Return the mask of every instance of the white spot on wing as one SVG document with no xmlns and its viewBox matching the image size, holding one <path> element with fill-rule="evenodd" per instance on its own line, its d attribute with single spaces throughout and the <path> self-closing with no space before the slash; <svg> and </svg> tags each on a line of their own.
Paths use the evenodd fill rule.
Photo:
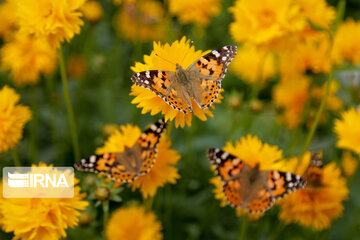
<svg viewBox="0 0 360 240">
<path fill-rule="evenodd" d="M 220 55 L 221 54 L 217 51 L 215 49 L 212 53 L 218 58 Z"/>
</svg>

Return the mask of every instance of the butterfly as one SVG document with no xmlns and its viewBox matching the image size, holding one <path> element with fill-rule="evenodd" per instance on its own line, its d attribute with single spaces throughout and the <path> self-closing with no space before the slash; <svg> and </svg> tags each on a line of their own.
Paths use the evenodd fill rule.
<svg viewBox="0 0 360 240">
<path fill-rule="evenodd" d="M 302 176 L 305 179 L 307 183 L 306 189 L 311 190 L 313 190 L 323 185 L 322 183 L 323 165 L 321 153 L 312 153 L 309 165 Z"/>
<path fill-rule="evenodd" d="M 235 208 L 240 207 L 251 213 L 256 213 L 263 212 L 270 208 L 274 204 L 275 200 L 279 199 L 291 192 L 303 188 L 305 185 L 305 181 L 299 176 L 288 172 L 284 172 L 273 170 L 260 171 L 258 164 L 253 167 L 251 167 L 243 161 L 235 156 L 218 148 L 208 149 L 208 157 L 210 161 L 216 168 L 216 173 L 223 183 L 223 191 L 229 204 Z"/>
<path fill-rule="evenodd" d="M 105 174 L 113 180 L 121 182 L 132 182 L 138 177 L 147 173 L 150 171 L 155 163 L 157 155 L 157 146 L 162 134 L 166 128 L 167 124 L 162 118 L 148 127 L 140 136 L 132 148 L 125 147 L 124 151 L 122 152 L 107 153 L 99 155 L 93 155 L 88 158 L 84 158 L 79 162 L 75 164 L 75 168 L 81 171 L 86 171 Z"/>
<path fill-rule="evenodd" d="M 201 109 L 208 109 L 218 97 L 221 87 L 222 80 L 225 76 L 228 66 L 235 56 L 237 52 L 237 46 L 224 46 L 201 57 L 189 66 L 188 68 L 184 69 L 178 64 L 176 64 L 176 72 L 159 70 L 153 70 L 136 73 L 130 79 L 138 86 L 146 88 L 150 90 L 160 97 L 173 108 L 186 114 L 192 111 L 192 105 L 191 98 L 194 99 Z"/>
</svg>

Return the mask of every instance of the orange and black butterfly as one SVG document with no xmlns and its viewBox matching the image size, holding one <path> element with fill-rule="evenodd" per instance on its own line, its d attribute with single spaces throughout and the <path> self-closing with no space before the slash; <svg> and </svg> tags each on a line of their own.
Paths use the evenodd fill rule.
<svg viewBox="0 0 360 240">
<path fill-rule="evenodd" d="M 163 119 L 160 119 L 145 130 L 136 142 L 133 147 L 129 148 L 125 147 L 125 151 L 121 152 L 108 153 L 100 155 L 93 155 L 88 158 L 84 158 L 79 162 L 75 164 L 75 168 L 81 171 L 86 171 L 105 174 L 113 180 L 121 182 L 132 182 L 138 177 L 147 173 L 150 171 L 155 163 L 157 156 L 157 146 L 161 136 L 167 125 Z"/>
<path fill-rule="evenodd" d="M 247 211 L 253 213 L 263 212 L 268 209 L 274 204 L 275 200 L 280 199 L 290 192 L 295 191 L 304 187 L 305 183 L 304 179 L 289 172 L 284 172 L 273 170 L 259 171 L 259 164 L 258 164 L 252 168 L 242 160 L 220 149 L 217 148 L 208 150 L 208 157 L 210 161 L 216 168 L 216 173 L 223 183 L 223 191 L 230 205 L 236 208 L 241 207 Z"/>
<path fill-rule="evenodd" d="M 221 84 L 229 65 L 236 55 L 237 51 L 237 47 L 228 45 L 213 51 L 201 57 L 185 69 L 184 69 L 178 64 L 176 64 L 176 71 L 153 70 L 136 73 L 130 79 L 138 86 L 146 88 L 150 90 L 160 97 L 173 108 L 186 114 L 187 113 L 192 112 L 192 104 L 191 99 L 195 100 L 201 109 L 208 109 L 218 97 L 221 90 Z"/>
</svg>

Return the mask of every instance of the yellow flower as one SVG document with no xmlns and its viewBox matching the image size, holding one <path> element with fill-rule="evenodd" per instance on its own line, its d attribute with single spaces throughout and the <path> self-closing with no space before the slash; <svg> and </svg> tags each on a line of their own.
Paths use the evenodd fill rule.
<svg viewBox="0 0 360 240">
<path fill-rule="evenodd" d="M 281 47 L 277 50 L 279 58 L 279 70 L 283 77 L 290 78 L 304 73 L 309 70 L 315 73 L 329 73 L 331 68 L 330 53 L 330 41 L 328 35 L 322 32 L 317 32 L 306 36 L 301 37 L 295 36 L 291 38 L 286 38 L 282 40 L 280 45 L 286 47 Z M 287 46 L 291 46 L 290 48 Z"/>
<path fill-rule="evenodd" d="M 96 22 L 100 20 L 103 16 L 104 13 L 101 4 L 97 1 L 86 1 L 80 8 L 80 10 L 83 14 L 84 18 L 91 22 Z"/>
<path fill-rule="evenodd" d="M 1 68 L 4 70 L 10 70 L 10 74 L 15 84 L 19 85 L 32 84 L 37 83 L 41 74 L 50 74 L 54 71 L 56 64 L 56 50 L 50 46 L 46 40 L 42 38 L 37 38 L 23 34 L 16 34 L 15 38 L 10 42 L 6 43 L 1 49 Z"/>
<path fill-rule="evenodd" d="M 227 206 L 228 204 L 226 197 L 223 192 L 222 186 L 223 184 L 220 178 L 218 177 L 214 177 L 210 179 L 210 183 L 214 185 L 215 188 L 213 190 L 214 195 L 215 199 L 221 200 L 220 201 L 220 206 L 223 207 Z"/>
<path fill-rule="evenodd" d="M 296 0 L 296 2 L 300 7 L 302 11 L 310 22 L 316 25 L 317 26 L 325 28 L 329 28 L 335 19 L 336 15 L 336 13 L 335 9 L 327 4 L 326 0 Z"/>
<path fill-rule="evenodd" d="M 85 57 L 81 55 L 70 55 L 67 61 L 66 66 L 68 75 L 71 79 L 72 77 L 76 78 L 81 78 L 85 75 L 87 68 L 87 62 Z"/>
<path fill-rule="evenodd" d="M 152 212 L 146 212 L 144 207 L 140 206 L 132 206 L 125 208 L 120 208 L 114 211 L 107 225 L 106 230 L 106 236 L 108 240 L 160 240 L 164 238 L 161 232 L 162 227 L 161 222 L 157 221 L 155 214 Z"/>
<path fill-rule="evenodd" d="M 334 130 L 338 137 L 337 147 L 349 150 L 354 152 L 360 155 L 360 114 L 359 110 L 360 104 L 357 110 L 351 107 L 348 111 L 342 112 L 341 117 L 342 119 L 335 120 L 334 125 Z"/>
<path fill-rule="evenodd" d="M 332 81 L 331 84 L 329 94 L 326 101 L 326 108 L 331 111 L 335 111 L 334 112 L 342 110 L 344 106 L 342 100 L 338 97 L 336 95 L 337 92 L 340 87 L 340 84 L 336 81 Z M 325 94 L 327 86 L 327 83 L 325 83 L 320 87 L 313 87 L 311 90 L 311 96 L 315 103 L 319 105 L 322 99 Z"/>
<path fill-rule="evenodd" d="M 221 4 L 222 0 L 185 0 L 181 1 L 173 0 L 169 0 L 169 10 L 172 15 L 177 16 L 180 22 L 184 24 L 193 23 L 199 25 L 204 26 L 209 24 L 211 18 L 219 14 L 221 9 Z"/>
<path fill-rule="evenodd" d="M 145 42 L 156 40 L 161 40 L 165 39 L 168 22 L 165 17 L 165 12 L 160 2 L 151 0 L 145 0 L 140 3 L 135 1 L 127 1 L 122 5 L 120 10 L 115 19 L 116 28 L 119 36 L 128 40 L 136 42 L 138 41 Z"/>
<path fill-rule="evenodd" d="M 279 118 L 280 123 L 284 124 L 287 128 L 292 129 L 296 128 L 303 118 L 301 116 L 305 105 L 308 99 L 310 82 L 309 79 L 303 76 L 297 76 L 299 77 L 289 79 L 285 78 L 278 84 L 274 87 L 273 92 L 273 100 L 275 105 L 280 107 L 285 111 Z"/>
<path fill-rule="evenodd" d="M 80 28 L 83 24 L 83 22 L 80 18 L 82 14 L 78 10 L 86 0 L 63 0 L 59 1 L 45 0 L 37 0 L 35 5 L 32 0 L 16 0 L 16 10 L 14 14 L 17 16 L 20 30 L 28 34 L 33 34 L 37 37 L 46 37 L 53 45 L 57 47 L 65 40 L 69 42 L 74 36 L 80 32 Z"/>
<path fill-rule="evenodd" d="M 1 21 L 0 28 L 0 37 L 4 38 L 6 40 L 10 38 L 10 37 L 13 33 L 16 27 L 16 19 L 13 14 L 15 6 L 12 2 L 7 1 L 3 1 L 0 5 L 0 23 Z"/>
<path fill-rule="evenodd" d="M 259 164 L 259 170 L 263 171 L 266 170 L 274 170 L 287 171 L 286 162 L 280 161 L 283 157 L 282 151 L 276 146 L 272 146 L 267 143 L 263 143 L 257 136 L 251 136 L 250 134 L 245 137 L 241 137 L 240 141 L 236 141 L 234 145 L 230 142 L 227 142 L 223 149 L 225 151 L 241 159 L 251 167 L 255 167 L 256 164 Z"/>
<path fill-rule="evenodd" d="M 234 20 L 230 25 L 230 32 L 234 40 L 238 42 L 249 42 L 255 44 L 266 44 L 274 41 L 291 33 L 303 30 L 306 25 L 306 19 L 302 13 L 299 6 L 295 4 L 293 0 L 255 0 L 257 1 L 249 0 L 237 0 L 234 6 L 229 9 L 232 12 Z"/>
<path fill-rule="evenodd" d="M 335 34 L 334 38 L 334 42 L 332 56 L 333 60 L 338 64 L 340 64 L 345 61 L 347 61 L 353 64 L 360 64 L 360 45 L 358 44 L 360 40 L 360 21 L 355 22 L 353 19 L 347 19 L 346 21 L 341 23 Z"/>
<path fill-rule="evenodd" d="M 13 232 L 15 236 L 14 239 L 33 240 L 57 240 L 66 237 L 65 229 L 75 227 L 78 223 L 78 218 L 80 214 L 79 210 L 84 210 L 89 203 L 83 200 L 85 193 L 80 193 L 80 186 L 74 186 L 74 198 L 0 198 L 0 215 L 3 215 L 2 224 L 2 229 L 6 232 Z M 46 164 L 40 163 L 38 167 L 46 167 Z M 75 178 L 75 185 L 80 181 Z"/>
<path fill-rule="evenodd" d="M 244 45 L 239 48 L 236 56 L 232 62 L 230 66 L 230 70 L 240 77 L 243 81 L 249 84 L 256 84 L 259 80 L 260 77 L 262 85 L 265 85 L 266 81 L 274 77 L 276 73 L 274 55 L 269 52 L 255 47 L 250 45 Z"/>
<path fill-rule="evenodd" d="M 134 67 L 130 67 L 134 72 L 138 72 L 157 69 L 176 72 L 176 67 L 174 63 L 178 63 L 185 69 L 207 52 L 195 51 L 194 46 L 190 46 L 190 41 L 184 37 L 179 41 L 174 41 L 171 45 L 167 44 L 163 45 L 159 43 L 154 42 L 154 49 L 149 56 L 145 54 L 144 59 L 145 64 L 138 62 L 136 62 Z M 186 114 L 174 109 L 170 106 L 161 98 L 154 93 L 147 89 L 137 86 L 134 84 L 131 89 L 131 95 L 136 97 L 132 100 L 132 104 L 138 104 L 137 107 L 142 108 L 142 114 L 149 112 L 154 115 L 160 112 L 165 115 L 165 121 L 171 120 L 175 119 L 175 127 L 179 126 L 183 127 L 186 125 L 191 126 L 192 114 L 196 115 L 201 121 L 206 121 L 208 116 L 212 117 L 213 115 L 210 109 L 201 109 L 196 102 L 192 98 L 192 106 L 193 112 Z M 216 102 L 220 102 L 223 96 L 220 96 Z"/>
<path fill-rule="evenodd" d="M 4 152 L 14 147 L 22 137 L 23 129 L 24 125 L 31 119 L 31 112 L 29 108 L 25 106 L 17 104 L 20 100 L 20 96 L 12 89 L 6 86 L 4 86 L 0 91 L 0 145 L 0 152 Z"/>
<path fill-rule="evenodd" d="M 162 187 L 168 182 L 174 184 L 176 183 L 176 179 L 180 178 L 177 168 L 174 167 L 180 158 L 180 155 L 174 150 L 170 148 L 171 143 L 164 134 L 163 134 L 158 145 L 158 153 L 156 161 L 150 172 L 145 175 L 139 177 L 129 184 L 132 188 L 132 190 L 139 188 L 144 198 L 153 197 L 156 193 L 158 187 Z M 128 124 L 124 126 L 120 126 L 120 131 L 116 130 L 108 138 L 103 147 L 97 149 L 95 153 L 102 154 L 112 152 L 123 152 L 125 147 L 131 148 L 135 143 L 142 133 L 139 127 Z"/>
<path fill-rule="evenodd" d="M 283 199 L 281 203 L 281 209 L 279 217 L 287 223 L 293 222 L 297 222 L 302 225 L 307 227 L 311 227 L 315 230 L 319 231 L 330 227 L 331 221 L 337 218 L 342 214 L 343 208 L 342 202 L 347 198 L 348 192 L 345 179 L 341 176 L 341 172 L 334 162 L 326 165 L 317 171 L 320 176 L 320 180 L 313 180 L 303 175 L 310 161 L 310 153 L 306 153 L 300 162 L 296 157 L 288 163 L 295 168 L 299 164 L 296 170 L 296 173 L 303 176 L 307 182 L 307 186 L 303 189 L 290 194 Z"/>
<path fill-rule="evenodd" d="M 350 152 L 346 151 L 344 151 L 342 155 L 341 164 L 341 166 L 343 170 L 343 172 L 346 177 L 350 177 L 356 172 L 358 165 L 358 159 L 354 158 Z"/>
<path fill-rule="evenodd" d="M 254 168 L 256 164 L 259 164 L 259 168 L 261 171 L 268 170 L 275 170 L 288 171 L 287 162 L 282 161 L 283 157 L 282 151 L 276 146 L 272 146 L 266 143 L 262 143 L 262 141 L 256 136 L 247 135 L 246 137 L 242 137 L 240 141 L 236 141 L 234 145 L 231 142 L 227 142 L 223 149 L 225 151 L 241 159 L 250 166 Z M 216 187 L 213 191 L 216 199 L 220 200 L 220 206 L 222 207 L 227 205 L 226 197 L 223 192 L 222 185 L 222 181 L 218 177 L 214 177 L 209 181 Z M 249 213 L 245 211 L 241 208 L 237 208 L 236 212 L 238 216 L 244 215 L 250 220 L 256 220 L 260 218 L 264 213 Z"/>
</svg>

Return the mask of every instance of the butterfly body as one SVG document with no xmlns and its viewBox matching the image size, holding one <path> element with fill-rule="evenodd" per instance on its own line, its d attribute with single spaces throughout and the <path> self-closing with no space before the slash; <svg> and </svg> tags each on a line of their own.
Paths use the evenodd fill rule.
<svg viewBox="0 0 360 240">
<path fill-rule="evenodd" d="M 225 75 L 228 66 L 236 54 L 237 48 L 234 46 L 224 46 L 224 47 L 209 53 L 199 59 L 185 69 L 179 64 L 176 64 L 176 72 L 169 71 L 155 70 L 146 71 L 134 74 L 131 79 L 137 85 L 149 89 L 164 100 L 168 104 L 176 110 L 188 113 L 192 111 L 192 99 L 203 109 L 207 109 L 217 98 L 221 89 L 221 82 Z"/>
<path fill-rule="evenodd" d="M 83 159 L 79 162 L 75 164 L 75 168 L 81 171 L 87 171 L 104 174 L 116 181 L 123 182 L 133 182 L 136 178 L 149 172 L 155 163 L 157 155 L 157 146 L 161 136 L 167 125 L 162 118 L 144 131 L 137 140 L 132 147 L 127 147 L 125 146 L 123 151 L 119 152 L 107 153 L 99 155 L 94 155 Z"/>
<path fill-rule="evenodd" d="M 208 157 L 211 162 L 216 168 L 216 172 L 222 181 L 223 183 L 223 191 L 230 205 L 234 207 L 241 207 L 250 212 L 262 212 L 270 208 L 274 204 L 275 200 L 282 198 L 288 193 L 304 187 L 306 182 L 299 176 L 287 172 L 283 172 L 275 170 L 269 170 L 261 171 L 259 163 L 252 167 L 250 166 L 243 161 L 227 152 L 223 151 L 220 149 L 209 149 L 208 153 Z"/>
</svg>

